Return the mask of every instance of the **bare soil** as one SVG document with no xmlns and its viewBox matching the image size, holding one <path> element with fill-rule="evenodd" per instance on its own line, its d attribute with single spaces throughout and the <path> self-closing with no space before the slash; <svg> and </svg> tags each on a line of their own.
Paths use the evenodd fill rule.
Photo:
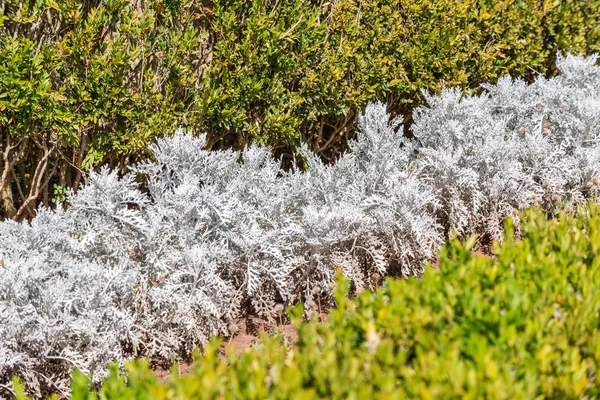
<svg viewBox="0 0 600 400">
<path fill-rule="evenodd" d="M 236 323 L 240 329 L 238 333 L 222 344 L 219 354 L 220 358 L 225 362 L 226 353 L 234 350 L 236 354 L 241 354 L 247 350 L 260 345 L 260 333 L 263 332 L 270 334 L 277 332 L 282 333 L 284 337 L 292 343 L 296 342 L 298 338 L 297 331 L 293 325 L 288 323 L 278 324 L 254 317 L 250 317 Z M 155 374 L 163 383 L 167 381 L 172 369 L 174 369 L 180 376 L 191 372 L 193 360 L 187 360 L 171 364 L 164 362 L 157 362 L 153 363 L 153 370 Z M 321 314 L 319 319 L 322 321 L 327 315 Z"/>
</svg>

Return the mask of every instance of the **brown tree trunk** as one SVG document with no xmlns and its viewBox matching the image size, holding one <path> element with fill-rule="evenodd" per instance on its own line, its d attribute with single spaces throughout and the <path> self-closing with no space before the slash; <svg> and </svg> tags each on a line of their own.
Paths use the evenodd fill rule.
<svg viewBox="0 0 600 400">
<path fill-rule="evenodd" d="M 0 149 L 2 168 L 0 176 L 0 198 L 4 211 L 4 216 L 12 219 L 17 212 L 15 207 L 11 184 L 11 178 L 10 178 L 14 161 L 11 161 L 10 153 L 17 145 L 11 146 L 10 137 L 6 136 L 6 148 L 0 143 Z"/>
<path fill-rule="evenodd" d="M 68 165 L 67 161 L 63 159 L 64 160 L 60 160 L 59 180 L 59 186 L 63 187 L 67 187 L 67 179 Z"/>
<path fill-rule="evenodd" d="M 82 168 L 81 170 L 83 160 L 88 146 L 88 134 L 83 134 L 80 140 L 80 147 L 74 161 L 74 166 L 76 169 L 75 177 L 73 183 L 73 190 L 76 192 L 79 188 L 81 181 L 83 173 Z"/>
<path fill-rule="evenodd" d="M 35 209 L 37 200 L 40 194 L 40 191 L 44 184 L 47 185 L 49 179 L 44 181 L 50 157 L 55 149 L 56 145 L 52 148 L 48 148 L 45 141 L 41 143 L 36 143 L 41 150 L 43 155 L 36 165 L 35 171 L 31 180 L 31 184 L 28 196 L 24 200 L 13 219 L 18 220 L 26 211 L 31 219 L 35 216 Z"/>
<path fill-rule="evenodd" d="M 2 190 L 0 192 L 0 197 L 2 201 L 3 209 L 4 209 L 5 217 L 12 219 L 17 213 L 14 203 L 10 179 L 8 179 L 8 182 L 2 186 Z"/>
</svg>

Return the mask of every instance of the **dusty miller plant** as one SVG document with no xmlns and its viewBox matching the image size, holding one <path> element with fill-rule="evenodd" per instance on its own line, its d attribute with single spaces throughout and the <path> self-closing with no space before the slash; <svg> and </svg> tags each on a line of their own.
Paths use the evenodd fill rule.
<svg viewBox="0 0 600 400">
<path fill-rule="evenodd" d="M 350 151 L 332 165 L 325 165 L 309 150 L 303 154 L 309 170 L 285 172 L 271 156 L 271 149 L 253 146 L 241 152 L 202 150 L 205 138 L 179 132 L 172 138 L 159 141 L 153 148 L 155 160 L 138 165 L 122 178 L 106 169 L 90 174 L 90 183 L 68 197 L 69 207 L 66 211 L 41 209 L 33 223 L 0 222 L 0 256 L 5 261 L 0 276 L 0 350 L 0 380 L 6 387 L 13 373 L 21 377 L 38 397 L 50 391 L 68 393 L 68 373 L 76 367 L 101 380 L 106 363 L 142 355 L 168 357 L 187 354 L 216 334 L 227 334 L 228 324 L 248 310 L 273 319 L 277 304 L 311 300 L 318 286 L 323 301 L 328 301 L 335 271 L 340 267 L 358 289 L 371 285 L 375 273 L 383 275 L 392 260 L 397 267 L 391 272 L 406 277 L 422 275 L 424 263 L 433 256 L 443 237 L 431 211 L 438 207 L 433 191 L 408 168 L 413 146 L 395 132 L 397 121 L 388 122 L 383 104 L 369 106 L 361 120 L 361 130 Z M 137 189 L 135 174 L 145 174 L 149 186 L 146 194 Z"/>
<path fill-rule="evenodd" d="M 130 179 L 119 180 L 116 175 L 104 170 L 93 178 L 90 184 L 74 196 L 70 196 L 72 206 L 66 211 L 41 209 L 31 225 L 7 221 L 0 223 L 0 257 L 3 261 L 0 276 L 0 381 L 6 387 L 13 373 L 24 379 L 33 394 L 39 396 L 48 391 L 67 393 L 69 372 L 75 367 L 92 374 L 96 380 L 102 378 L 106 362 L 127 359 L 131 354 L 123 344 L 135 342 L 139 333 L 136 327 L 135 293 L 142 271 L 128 256 L 127 249 L 141 245 L 143 221 L 128 205 L 137 202 L 142 206 L 146 197 L 135 189 L 135 183 Z"/>
<path fill-rule="evenodd" d="M 457 89 L 446 89 L 438 96 L 427 95 L 428 106 L 416 109 L 412 131 L 418 143 L 418 167 L 422 179 L 432 185 L 442 206 L 438 209 L 438 219 L 448 231 L 453 230 L 463 235 L 478 234 L 489 239 L 502 239 L 502 219 L 532 204 L 542 205 L 550 211 L 558 206 L 592 196 L 597 190 L 595 181 L 600 177 L 600 70 L 596 65 L 597 57 L 568 56 L 563 58 L 559 53 L 556 64 L 562 75 L 549 79 L 540 76 L 533 84 L 506 76 L 495 85 L 484 85 L 485 90 L 480 96 L 464 95 Z"/>
</svg>

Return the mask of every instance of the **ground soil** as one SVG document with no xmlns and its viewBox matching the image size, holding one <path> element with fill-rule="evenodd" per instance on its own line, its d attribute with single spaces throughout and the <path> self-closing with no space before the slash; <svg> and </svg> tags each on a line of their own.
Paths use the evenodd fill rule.
<svg viewBox="0 0 600 400">
<path fill-rule="evenodd" d="M 280 324 L 253 317 L 250 317 L 245 320 L 236 322 L 240 330 L 234 337 L 223 343 L 219 355 L 224 362 L 227 351 L 235 351 L 236 354 L 241 354 L 245 351 L 254 347 L 260 343 L 260 333 L 264 332 L 271 334 L 278 332 L 282 333 L 291 343 L 295 343 L 298 339 L 298 335 L 295 328 L 292 324 L 286 323 Z M 153 370 L 155 374 L 163 383 L 167 381 L 172 369 L 175 369 L 180 376 L 190 372 L 193 364 L 192 359 L 175 363 L 170 365 L 164 362 L 157 362 L 153 363 Z M 321 320 L 327 316 L 323 314 L 320 317 Z"/>
</svg>

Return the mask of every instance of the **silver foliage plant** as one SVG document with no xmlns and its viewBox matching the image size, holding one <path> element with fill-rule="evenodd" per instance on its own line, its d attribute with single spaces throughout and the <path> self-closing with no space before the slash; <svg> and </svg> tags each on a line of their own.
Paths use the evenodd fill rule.
<svg viewBox="0 0 600 400">
<path fill-rule="evenodd" d="M 500 240 L 502 236 L 502 219 L 533 204 L 538 204 L 550 211 L 561 204 L 593 197 L 598 191 L 597 181 L 600 177 L 600 69 L 596 65 L 598 56 L 559 56 L 556 65 L 562 74 L 549 80 L 541 76 L 532 84 L 508 76 L 501 78 L 496 85 L 485 85 L 482 95 L 464 95 L 457 89 L 447 89 L 439 96 L 426 95 L 429 106 L 416 109 L 412 130 L 417 141 L 419 156 L 417 162 L 421 178 L 433 187 L 441 206 L 438 210 L 438 219 L 448 230 L 453 230 L 463 235 L 477 234 Z"/>
<path fill-rule="evenodd" d="M 136 326 L 135 292 L 143 271 L 130 260 L 126 250 L 140 244 L 142 236 L 138 225 L 141 219 L 128 209 L 127 202 L 143 202 L 144 196 L 136 190 L 132 179 L 120 179 L 104 170 L 95 176 L 91 183 L 70 199 L 73 205 L 68 211 L 39 209 L 37 218 L 30 224 L 7 221 L 0 223 L 0 257 L 4 261 L 0 274 L 0 384 L 7 387 L 12 374 L 17 374 L 26 382 L 33 393 L 40 396 L 43 390 L 67 393 L 69 372 L 75 367 L 94 374 L 98 380 L 103 376 L 105 363 L 115 360 L 124 360 L 131 355 L 124 344 L 133 342 L 141 336 Z"/>
<path fill-rule="evenodd" d="M 596 58 L 570 57 L 557 59 L 562 75 L 548 80 L 541 78 L 531 85 L 505 77 L 478 96 L 465 96 L 456 90 L 446 90 L 440 97 L 428 96 L 429 106 L 415 111 L 414 139 L 403 138 L 398 120 L 390 120 L 383 104 L 370 104 L 360 118 L 357 138 L 335 164 L 325 165 L 306 148 L 301 152 L 307 171 L 283 171 L 268 148 L 253 146 L 241 152 L 202 150 L 205 138 L 179 132 L 172 138 L 160 140 L 153 148 L 154 160 L 138 165 L 122 178 L 106 169 L 90 174 L 89 184 L 69 195 L 67 211 L 40 209 L 33 223 L 0 222 L 0 379 L 0 391 L 9 389 L 12 374 L 20 376 L 36 396 L 48 391 L 68 393 L 68 374 L 76 367 L 90 374 L 97 383 L 104 376 L 106 364 L 142 355 L 171 358 L 188 354 L 215 334 L 227 335 L 231 324 L 247 310 L 272 319 L 280 303 L 328 301 L 336 269 L 340 268 L 359 290 L 374 283 L 385 274 L 422 276 L 424 263 L 433 258 L 447 232 L 477 233 L 499 238 L 502 218 L 537 202 L 549 207 L 559 199 L 578 200 L 598 194 L 592 179 L 600 177 L 600 69 L 595 66 Z M 147 176 L 148 192 L 141 193 L 135 180 L 138 173 Z"/>
</svg>

